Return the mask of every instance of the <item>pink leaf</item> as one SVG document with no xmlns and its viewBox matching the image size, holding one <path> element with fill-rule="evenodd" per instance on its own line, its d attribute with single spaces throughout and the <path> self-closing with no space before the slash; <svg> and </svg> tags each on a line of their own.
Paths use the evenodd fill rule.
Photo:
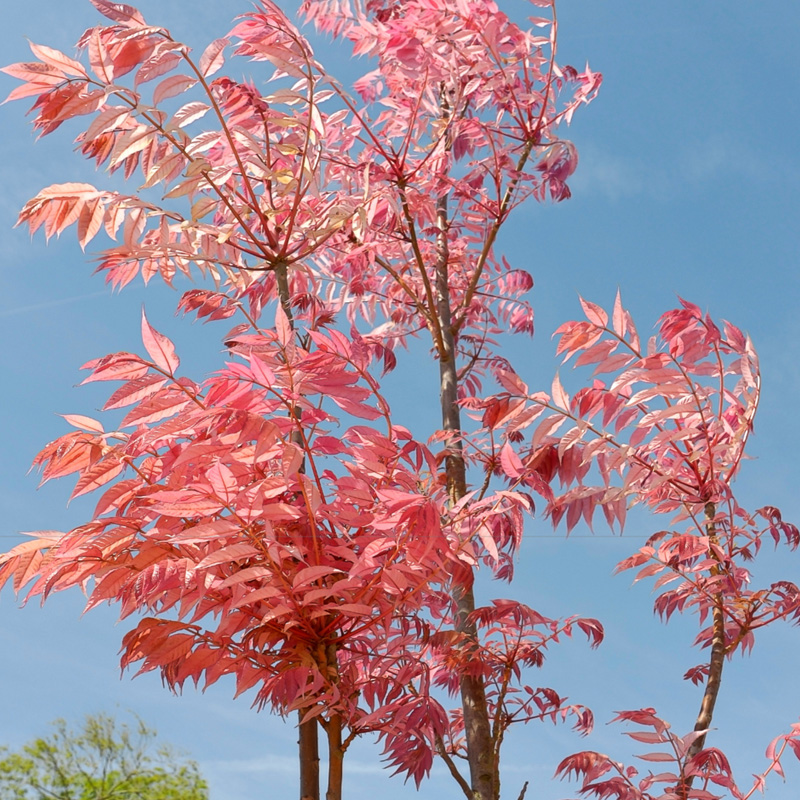
<svg viewBox="0 0 800 800">
<path fill-rule="evenodd" d="M 172 490 L 161 490 L 149 498 L 149 507 L 160 514 L 176 517 L 184 517 L 203 516 L 213 513 L 217 513 L 220 509 L 219 501 L 206 496 L 197 491 L 187 489 L 182 491 Z"/>
<path fill-rule="evenodd" d="M 164 386 L 168 379 L 162 375 L 151 373 L 147 373 L 139 377 L 135 377 L 129 380 L 112 394 L 103 406 L 103 410 L 126 407 L 154 395 Z"/>
<path fill-rule="evenodd" d="M 45 63 L 58 69 L 69 75 L 76 77 L 86 77 L 86 71 L 81 64 L 63 53 L 47 46 L 39 45 L 29 42 L 30 48 L 36 57 Z"/>
<path fill-rule="evenodd" d="M 615 299 L 612 317 L 613 330 L 618 336 L 623 337 L 627 331 L 626 322 L 626 315 L 621 303 L 621 296 L 618 288 Z"/>
<path fill-rule="evenodd" d="M 104 485 L 120 474 L 125 468 L 125 463 L 112 453 L 110 456 L 96 463 L 82 473 L 71 495 L 71 499 L 90 492 Z"/>
<path fill-rule="evenodd" d="M 491 557 L 497 562 L 499 558 L 499 552 L 495 541 L 490 530 L 485 524 L 481 524 L 478 528 L 476 532 L 481 542 L 484 546 Z"/>
<path fill-rule="evenodd" d="M 171 125 L 183 128 L 200 119 L 209 111 L 210 107 L 208 104 L 198 101 L 192 101 L 187 103 L 175 112 L 170 122 Z"/>
<path fill-rule="evenodd" d="M 603 328 L 607 325 L 608 319 L 607 313 L 598 305 L 582 298 L 579 298 L 583 310 L 588 320 L 599 327 Z"/>
<path fill-rule="evenodd" d="M 569 396 L 563 388 L 558 374 L 556 371 L 552 384 L 551 392 L 552 398 L 556 405 L 560 408 L 568 411 L 570 406 Z"/>
<path fill-rule="evenodd" d="M 663 743 L 669 740 L 667 738 L 664 734 L 650 731 L 636 731 L 632 732 L 625 732 L 625 735 L 639 742 L 651 744 Z"/>
<path fill-rule="evenodd" d="M 292 585 L 295 590 L 311 584 L 338 571 L 334 568 L 329 566 L 320 565 L 316 566 L 312 566 L 301 569 L 295 576 Z"/>
<path fill-rule="evenodd" d="M 85 430 L 97 433 L 104 433 L 104 429 L 101 423 L 91 418 L 81 415 L 60 415 L 72 426 L 82 430 Z"/>
<path fill-rule="evenodd" d="M 137 88 L 142 84 L 153 80 L 173 70 L 181 61 L 179 46 L 176 42 L 168 49 L 157 48 L 153 55 L 143 62 L 136 73 L 134 84 Z"/>
<path fill-rule="evenodd" d="M 637 755 L 638 758 L 646 761 L 657 762 L 673 762 L 677 759 L 674 754 L 666 753 L 655 752 L 651 753 Z"/>
<path fill-rule="evenodd" d="M 528 393 L 528 387 L 519 377 L 516 373 L 509 369 L 501 369 L 496 371 L 495 375 L 498 382 L 504 389 L 513 395 L 519 395 L 526 396 Z"/>
<path fill-rule="evenodd" d="M 561 414 L 554 414 L 545 418 L 537 427 L 532 438 L 531 443 L 534 450 L 543 442 L 546 437 L 552 434 L 567 421 L 568 418 Z"/>
<path fill-rule="evenodd" d="M 158 368 L 173 376 L 180 363 L 179 358 L 176 356 L 174 346 L 171 340 L 150 326 L 143 308 L 142 313 L 142 334 L 143 342 L 148 353 Z"/>
<path fill-rule="evenodd" d="M 291 342 L 293 333 L 292 326 L 280 302 L 276 307 L 275 323 L 278 340 L 284 348 Z"/>
<path fill-rule="evenodd" d="M 207 471 L 207 476 L 212 489 L 218 498 L 226 505 L 231 505 L 235 499 L 238 492 L 238 484 L 231 469 L 221 462 L 217 462 Z"/>
<path fill-rule="evenodd" d="M 500 456 L 500 462 L 503 469 L 507 476 L 513 479 L 519 478 L 524 473 L 524 466 L 520 458 L 507 441 L 501 449 Z"/>
<path fill-rule="evenodd" d="M 124 4 L 113 3 L 108 0 L 90 0 L 97 10 L 106 17 L 127 27 L 132 28 L 146 26 L 146 22 L 138 10 L 131 6 Z"/>
<path fill-rule="evenodd" d="M 157 85 L 153 91 L 152 103 L 157 105 L 164 100 L 178 95 L 186 91 L 197 83 L 197 79 L 193 77 L 185 75 L 173 75 L 166 78 Z"/>
<path fill-rule="evenodd" d="M 209 44 L 203 53 L 200 59 L 199 64 L 200 71 L 204 77 L 208 77 L 218 71 L 222 66 L 224 62 L 224 49 L 230 43 L 228 39 L 224 38 L 218 38 Z"/>
<path fill-rule="evenodd" d="M 185 408 L 192 401 L 185 393 L 171 389 L 165 389 L 144 400 L 128 412 L 120 423 L 121 427 L 145 425 L 156 422 L 176 414 Z"/>
<path fill-rule="evenodd" d="M 267 388 L 272 387 L 276 381 L 276 377 L 273 371 L 255 354 L 250 354 L 250 364 L 253 374 L 253 378 L 261 385 Z"/>
<path fill-rule="evenodd" d="M 79 216 L 78 221 L 77 230 L 78 240 L 82 250 L 85 250 L 86 246 L 95 236 L 99 231 L 102 226 L 105 216 L 105 207 L 101 199 L 97 198 L 84 204 Z"/>
</svg>

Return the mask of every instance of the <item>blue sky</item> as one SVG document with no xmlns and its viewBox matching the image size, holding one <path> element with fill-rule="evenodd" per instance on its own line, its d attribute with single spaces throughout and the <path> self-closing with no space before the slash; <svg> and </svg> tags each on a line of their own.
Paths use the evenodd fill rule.
<svg viewBox="0 0 800 800">
<path fill-rule="evenodd" d="M 749 331 L 762 358 L 763 398 L 748 462 L 737 485 L 746 506 L 778 505 L 789 520 L 800 521 L 797 472 L 800 341 L 798 248 L 800 200 L 800 108 L 796 78 L 800 7 L 795 3 L 694 2 L 642 3 L 635 0 L 566 0 L 560 4 L 560 60 L 604 72 L 600 98 L 577 114 L 570 133 L 581 154 L 570 201 L 556 206 L 525 206 L 499 242 L 510 261 L 535 275 L 536 339 L 513 343 L 513 357 L 528 382 L 548 386 L 555 366 L 550 333 L 578 313 L 577 294 L 609 305 L 618 286 L 641 329 L 647 329 L 680 295 Z M 102 388 L 76 388 L 81 363 L 116 349 L 138 349 L 141 303 L 155 326 L 174 336 L 187 371 L 197 376 L 219 364 L 221 330 L 172 319 L 177 296 L 160 285 L 110 295 L 69 232 L 48 246 L 13 225 L 20 206 L 41 187 L 53 182 L 106 180 L 72 154 L 69 132 L 34 142 L 20 102 L 0 107 L 3 142 L 0 207 L 0 334 L 2 454 L 0 461 L 0 544 L 6 550 L 24 530 L 64 529 L 83 520 L 89 504 L 66 505 L 69 481 L 39 489 L 28 467 L 39 447 L 67 430 L 57 413 L 92 413 L 102 402 Z M 153 675 L 119 679 L 117 649 L 126 628 L 113 609 L 100 608 L 81 618 L 81 596 L 67 593 L 20 610 L 10 592 L 0 596 L 0 684 L 5 688 L 0 743 L 18 747 L 59 716 L 74 720 L 94 711 L 133 709 L 170 741 L 192 753 L 211 782 L 213 800 L 295 797 L 294 732 L 290 724 L 251 711 L 246 700 L 232 701 L 230 684 L 173 698 Z M 510 796 L 527 779 L 537 800 L 574 796 L 569 786 L 549 783 L 555 765 L 565 754 L 586 746 L 623 758 L 631 750 L 615 728 L 604 725 L 616 709 L 655 705 L 680 734 L 692 727 L 699 691 L 680 679 L 684 671 L 704 658 L 691 648 L 692 622 L 662 625 L 652 614 L 648 588 L 609 574 L 659 523 L 636 515 L 622 539 L 580 531 L 568 539 L 541 520 L 530 523 L 514 587 L 487 586 L 497 596 L 518 596 L 550 616 L 576 613 L 601 618 L 609 639 L 597 652 L 576 641 L 556 650 L 537 679 L 594 708 L 599 727 L 587 743 L 562 728 L 536 726 L 510 738 L 504 782 Z M 752 657 L 728 663 L 712 743 L 729 751 L 742 778 L 761 767 L 766 743 L 800 716 L 796 666 L 800 644 L 798 629 L 778 626 L 759 637 Z M 99 17 L 84 0 L 40 0 L 5 8 L 0 44 L 5 63 L 29 59 L 25 37 L 71 52 L 73 41 Z M 149 0 L 140 6 L 149 19 L 199 48 L 228 30 L 229 20 L 249 6 L 244 0 Z M 376 749 L 366 742 L 348 758 L 347 797 L 397 799 L 415 792 L 379 769 Z M 400 419 L 419 420 L 413 400 L 429 376 L 422 370 L 413 395 L 404 384 L 402 362 L 389 394 Z M 800 557 L 765 558 L 764 574 L 800 581 Z M 800 764 L 788 764 L 789 783 L 770 780 L 768 798 L 786 800 L 798 797 Z M 421 789 L 420 797 L 457 796 L 449 777 L 438 771 Z M 529 6 L 520 0 L 502 4 L 520 14 Z M 3 77 L 3 96 L 16 84 Z M 346 64 L 345 80 L 359 73 Z M 436 395 L 432 372 L 427 387 Z"/>
</svg>

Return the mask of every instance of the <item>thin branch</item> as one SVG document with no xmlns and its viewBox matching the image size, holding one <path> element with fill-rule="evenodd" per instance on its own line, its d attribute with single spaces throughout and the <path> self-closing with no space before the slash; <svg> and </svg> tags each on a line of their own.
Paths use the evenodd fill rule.
<svg viewBox="0 0 800 800">
<path fill-rule="evenodd" d="M 491 227 L 487 236 L 468 287 L 461 304 L 459 319 L 454 325 L 458 330 L 463 326 L 469 306 L 476 291 L 487 262 L 489 255 L 502 225 L 509 211 L 513 197 L 520 182 L 520 175 L 528 160 L 534 145 L 534 139 L 527 139 L 516 165 L 516 173 L 507 187 L 495 220 Z"/>
<path fill-rule="evenodd" d="M 434 311 L 437 307 L 431 283 L 427 272 L 425 260 L 417 237 L 415 224 L 407 198 L 404 181 L 398 181 L 397 185 L 399 190 L 404 217 L 409 230 L 409 236 L 416 263 L 425 288 L 426 297 L 431 313 L 431 332 L 438 352 L 441 359 L 445 351 L 445 344 L 443 339 L 442 322 Z"/>
<path fill-rule="evenodd" d="M 468 800 L 473 800 L 473 794 L 470 786 L 461 774 L 455 764 L 451 756 L 447 752 L 442 737 L 436 733 L 436 742 L 437 752 L 444 762 L 456 782 Z"/>
</svg>

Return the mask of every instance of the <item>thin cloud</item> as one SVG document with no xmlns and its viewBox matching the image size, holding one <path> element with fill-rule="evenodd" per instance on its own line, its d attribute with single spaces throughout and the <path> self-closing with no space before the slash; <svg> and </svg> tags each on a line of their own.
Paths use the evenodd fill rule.
<svg viewBox="0 0 800 800">
<path fill-rule="evenodd" d="M 204 769 L 221 771 L 232 771 L 238 773 L 259 773 L 263 772 L 276 773 L 297 774 L 297 764 L 294 756 L 281 757 L 272 755 L 262 757 L 247 759 L 203 760 Z M 386 768 L 379 763 L 372 763 L 354 760 L 347 760 L 347 773 L 381 775 L 386 774 Z M 326 760 L 320 760 L 320 769 L 324 772 L 327 768 Z"/>
<path fill-rule="evenodd" d="M 570 183 L 574 194 L 602 194 L 614 201 L 640 194 L 647 188 L 648 180 L 645 169 L 634 161 L 599 152 L 583 152 L 577 172 Z"/>
<path fill-rule="evenodd" d="M 718 178 L 735 174 L 750 181 L 762 181 L 774 176 L 765 166 L 766 158 L 751 147 L 746 147 L 721 136 L 683 145 L 671 154 L 671 166 L 667 168 L 644 153 L 637 155 L 619 155 L 603 151 L 591 145 L 580 148 L 581 160 L 577 171 L 570 183 L 575 195 L 603 195 L 612 202 L 643 195 L 659 198 L 670 198 L 684 191 L 687 186 L 700 187 Z"/>
<path fill-rule="evenodd" d="M 66 298 L 58 299 L 30 305 L 9 308 L 0 310 L 0 318 L 5 318 L 21 314 L 29 313 L 69 304 L 91 298 L 107 295 L 109 293 L 105 290 L 95 292 Z"/>
</svg>

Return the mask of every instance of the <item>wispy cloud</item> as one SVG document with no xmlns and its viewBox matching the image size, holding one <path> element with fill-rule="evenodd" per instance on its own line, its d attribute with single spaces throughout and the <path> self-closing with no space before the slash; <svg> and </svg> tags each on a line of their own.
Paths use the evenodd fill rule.
<svg viewBox="0 0 800 800">
<path fill-rule="evenodd" d="M 66 298 L 61 298 L 40 303 L 11 307 L 13 308 L 0 309 L 0 318 L 5 318 L 17 315 L 31 313 L 76 302 L 95 297 L 103 296 L 108 294 L 108 289 L 95 292 Z"/>
<path fill-rule="evenodd" d="M 257 758 L 243 759 L 204 760 L 203 767 L 222 772 L 251 773 L 260 773 L 264 772 L 296 775 L 297 765 L 295 758 L 289 756 L 283 757 L 272 755 L 267 755 Z M 370 763 L 353 759 L 348 759 L 347 766 L 348 774 L 365 774 L 382 775 L 386 773 L 386 768 L 379 763 Z M 327 770 L 327 762 L 321 759 L 320 768 L 323 773 Z"/>
<path fill-rule="evenodd" d="M 570 184 L 576 194 L 602 195 L 613 201 L 644 195 L 661 198 L 669 197 L 686 190 L 687 185 L 696 188 L 722 177 L 736 175 L 752 181 L 771 179 L 775 172 L 767 168 L 767 158 L 752 148 L 729 140 L 722 136 L 713 136 L 701 141 L 687 143 L 657 160 L 648 153 L 622 154 L 608 152 L 589 144 L 580 149 L 580 165 Z"/>
<path fill-rule="evenodd" d="M 641 163 L 612 154 L 599 152 L 587 147 L 581 152 L 579 168 L 570 182 L 574 193 L 579 194 L 601 194 L 615 201 L 642 193 L 647 187 L 647 171 Z"/>
<path fill-rule="evenodd" d="M 262 772 L 296 773 L 297 769 L 295 762 L 290 758 L 267 755 L 262 757 L 250 759 L 218 759 L 204 761 L 204 767 L 214 770 L 241 773 L 258 773 Z"/>
</svg>

